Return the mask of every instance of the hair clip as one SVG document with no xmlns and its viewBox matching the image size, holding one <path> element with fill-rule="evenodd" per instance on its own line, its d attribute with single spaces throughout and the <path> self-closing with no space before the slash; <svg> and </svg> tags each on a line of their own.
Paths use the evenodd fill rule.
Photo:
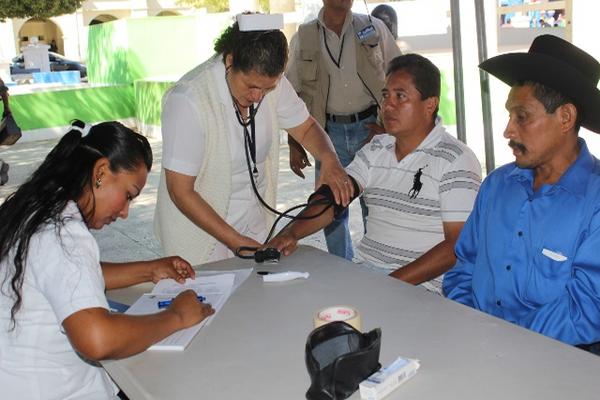
<svg viewBox="0 0 600 400">
<path fill-rule="evenodd" d="M 269 14 L 249 13 L 247 14 L 237 14 L 236 17 L 240 31 L 259 31 L 282 30 L 284 25 L 283 14 L 280 13 L 276 14 Z"/>
<path fill-rule="evenodd" d="M 92 126 L 93 125 L 89 124 L 84 123 L 84 127 L 80 127 L 76 125 L 73 125 L 71 126 L 71 130 L 76 130 L 81 132 L 82 138 L 88 135 L 89 132 Z"/>
</svg>

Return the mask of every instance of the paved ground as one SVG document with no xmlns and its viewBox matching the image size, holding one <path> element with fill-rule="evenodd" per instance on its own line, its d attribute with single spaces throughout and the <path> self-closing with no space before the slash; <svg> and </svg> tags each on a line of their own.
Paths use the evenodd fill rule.
<svg viewBox="0 0 600 400">
<path fill-rule="evenodd" d="M 163 254 L 153 232 L 153 218 L 161 161 L 162 142 L 158 140 L 151 140 L 154 156 L 154 165 L 142 194 L 132 204 L 129 216 L 126 220 L 120 220 L 99 231 L 94 231 L 100 247 L 102 259 L 106 261 L 127 261 L 157 258 Z M 0 147 L 0 158 L 10 164 L 8 183 L 0 187 L 0 203 L 23 182 L 41 162 L 56 143 L 56 140 L 19 143 L 9 147 Z M 314 183 L 314 168 L 306 173 L 307 179 L 302 181 L 289 170 L 287 145 L 281 145 L 277 209 L 283 210 L 305 201 L 312 190 Z M 360 207 L 357 202 L 351 206 L 351 219 L 350 223 L 352 235 L 355 242 L 362 236 L 362 221 L 360 215 Z M 303 242 L 325 250 L 324 236 L 321 232 L 304 239 Z"/>
</svg>

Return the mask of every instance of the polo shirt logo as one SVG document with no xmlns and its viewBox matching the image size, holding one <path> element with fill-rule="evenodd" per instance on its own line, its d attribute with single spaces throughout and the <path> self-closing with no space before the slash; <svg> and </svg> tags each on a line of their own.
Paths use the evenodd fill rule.
<svg viewBox="0 0 600 400">
<path fill-rule="evenodd" d="M 411 199 L 412 199 L 416 198 L 422 188 L 423 184 L 420 179 L 423 173 L 422 170 L 428 166 L 429 165 L 425 165 L 425 166 L 418 169 L 413 178 L 413 185 L 411 189 L 409 190 L 408 194 Z"/>
</svg>

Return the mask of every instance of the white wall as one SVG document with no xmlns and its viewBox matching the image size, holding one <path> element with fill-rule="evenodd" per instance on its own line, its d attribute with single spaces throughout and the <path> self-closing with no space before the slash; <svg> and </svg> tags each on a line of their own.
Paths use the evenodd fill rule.
<svg viewBox="0 0 600 400">
<path fill-rule="evenodd" d="M 13 26 L 13 20 L 6 20 L 6 22 L 0 24 L 0 38 L 2 38 L 0 41 L 0 62 L 10 62 L 11 58 L 15 56 L 16 52 L 16 48 L 14 39 Z"/>
</svg>

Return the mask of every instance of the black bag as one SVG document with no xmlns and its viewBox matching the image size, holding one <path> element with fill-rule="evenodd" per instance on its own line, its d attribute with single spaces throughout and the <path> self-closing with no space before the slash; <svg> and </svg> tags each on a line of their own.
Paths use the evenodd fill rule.
<svg viewBox="0 0 600 400">
<path fill-rule="evenodd" d="M 362 333 L 345 322 L 335 321 L 324 325 L 315 329 L 309 334 L 306 345 L 306 364 L 311 381 L 311 385 L 306 394 L 306 398 L 310 400 L 339 400 L 348 398 L 358 389 L 359 383 L 380 369 L 379 357 L 381 342 L 381 329 L 377 328 L 367 333 Z"/>
<path fill-rule="evenodd" d="M 9 113 L 4 113 L 2 120 L 0 122 L 0 145 L 11 145 L 21 138 L 22 134 L 21 130 L 14 119 L 11 112 L 7 112 Z"/>
</svg>

